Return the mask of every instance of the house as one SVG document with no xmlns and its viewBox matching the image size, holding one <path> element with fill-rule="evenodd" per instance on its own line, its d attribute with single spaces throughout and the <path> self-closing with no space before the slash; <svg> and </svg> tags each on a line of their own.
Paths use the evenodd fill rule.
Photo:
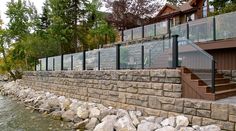
<svg viewBox="0 0 236 131">
<path fill-rule="evenodd" d="M 210 0 L 189 0 L 189 1 L 179 6 L 177 6 L 170 4 L 167 3 L 159 12 L 152 20 L 151 23 L 154 23 L 162 21 L 166 21 L 170 20 L 171 27 L 179 24 L 185 23 L 188 21 L 192 21 L 198 19 L 204 18 L 208 16 L 209 12 L 214 10 L 214 8 L 208 4 Z"/>
</svg>

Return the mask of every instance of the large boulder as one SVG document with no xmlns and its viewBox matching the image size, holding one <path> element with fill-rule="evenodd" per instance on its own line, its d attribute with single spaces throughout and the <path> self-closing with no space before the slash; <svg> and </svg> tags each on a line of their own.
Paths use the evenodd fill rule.
<svg viewBox="0 0 236 131">
<path fill-rule="evenodd" d="M 143 120 L 145 121 L 141 121 L 143 122 L 139 124 L 137 130 L 138 131 L 153 131 L 158 128 L 161 128 L 161 125 L 147 121 Z"/>
<path fill-rule="evenodd" d="M 76 113 L 75 112 L 71 110 L 69 110 L 65 111 L 62 115 L 62 119 L 65 121 L 74 121 L 75 117 L 76 117 Z"/>
<path fill-rule="evenodd" d="M 177 124 L 176 128 L 178 129 L 182 127 L 187 127 L 189 123 L 188 118 L 182 115 L 178 116 L 176 118 L 176 126 Z"/>
<path fill-rule="evenodd" d="M 182 127 L 177 131 L 195 131 L 195 129 L 191 127 Z"/>
<path fill-rule="evenodd" d="M 177 131 L 174 127 L 170 126 L 166 126 L 155 130 L 156 131 Z"/>
<path fill-rule="evenodd" d="M 116 122 L 117 116 L 113 115 L 109 115 L 107 116 L 102 119 L 102 123 L 98 124 L 94 129 L 93 131 L 114 131 L 114 123 Z"/>
<path fill-rule="evenodd" d="M 100 114 L 101 114 L 100 110 L 96 107 L 92 107 L 94 108 L 90 108 L 89 111 L 89 118 L 96 117 L 94 118 L 99 118 Z"/>
<path fill-rule="evenodd" d="M 100 114 L 98 119 L 101 120 L 108 115 L 115 115 L 116 114 L 116 110 L 114 109 L 107 109 L 109 108 L 100 110 Z"/>
<path fill-rule="evenodd" d="M 81 104 L 76 101 L 72 101 L 72 102 L 69 107 L 69 109 L 74 111 L 77 112 L 77 109 Z"/>
<path fill-rule="evenodd" d="M 50 113 L 51 117 L 56 120 L 61 120 L 61 119 L 63 112 L 61 111 L 52 111 L 54 112 Z"/>
<path fill-rule="evenodd" d="M 48 103 L 46 102 L 42 103 L 39 107 L 39 112 L 49 111 L 50 109 L 50 107 Z"/>
<path fill-rule="evenodd" d="M 209 126 L 204 126 L 200 127 L 200 131 L 220 131 L 221 130 L 220 127 L 219 127 L 215 125 L 207 125 Z"/>
<path fill-rule="evenodd" d="M 117 115 L 118 117 L 129 116 L 129 114 L 127 110 L 122 109 L 118 109 L 117 111 Z"/>
<path fill-rule="evenodd" d="M 85 119 L 89 117 L 89 112 L 87 108 L 88 107 L 82 106 L 81 106 L 77 108 L 77 116 L 80 118 Z"/>
<path fill-rule="evenodd" d="M 85 128 L 89 130 L 93 130 L 98 123 L 98 119 L 96 118 L 91 118 L 87 124 L 86 123 Z"/>
<path fill-rule="evenodd" d="M 53 98 L 49 98 L 47 101 L 47 102 L 50 107 L 50 108 L 55 109 L 59 109 L 60 108 L 60 104 L 58 98 L 56 97 L 51 97 Z"/>
<path fill-rule="evenodd" d="M 171 117 L 164 119 L 161 123 L 161 124 L 163 127 L 168 126 L 176 127 L 174 126 L 176 126 L 175 117 Z"/>
<path fill-rule="evenodd" d="M 133 124 L 135 125 L 133 126 L 136 126 L 140 123 L 136 115 L 136 112 L 134 111 L 129 111 L 129 114 Z"/>
<path fill-rule="evenodd" d="M 84 120 L 79 122 L 74 125 L 74 128 L 77 129 L 85 129 L 86 124 L 88 124 L 89 120 L 90 119 L 86 119 Z"/>
<path fill-rule="evenodd" d="M 116 130 L 117 131 L 136 131 L 136 127 L 134 126 L 132 121 L 130 117 L 128 116 L 130 115 L 126 115 L 118 119 L 114 125 L 114 126 Z"/>
<path fill-rule="evenodd" d="M 58 98 L 60 105 L 61 110 L 66 111 L 64 110 L 68 110 L 71 104 L 71 100 L 64 97 L 65 96 L 62 96 L 58 97 Z"/>
</svg>

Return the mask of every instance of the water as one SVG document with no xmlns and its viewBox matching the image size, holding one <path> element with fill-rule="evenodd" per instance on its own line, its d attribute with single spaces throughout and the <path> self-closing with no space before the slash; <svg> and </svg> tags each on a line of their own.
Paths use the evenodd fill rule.
<svg viewBox="0 0 236 131">
<path fill-rule="evenodd" d="M 69 127 L 71 123 L 65 123 L 59 120 L 54 120 L 49 117 L 46 116 L 37 112 L 32 112 L 32 111 L 25 108 L 23 104 L 21 104 L 16 101 L 14 101 L 7 97 L 3 96 L 0 95 L 0 131 L 69 131 L 71 130 Z"/>
</svg>

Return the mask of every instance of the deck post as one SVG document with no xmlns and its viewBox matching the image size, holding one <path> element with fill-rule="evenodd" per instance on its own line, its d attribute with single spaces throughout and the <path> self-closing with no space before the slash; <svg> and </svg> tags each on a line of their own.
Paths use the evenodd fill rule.
<svg viewBox="0 0 236 131">
<path fill-rule="evenodd" d="M 172 44 L 173 42 L 172 49 L 172 68 L 177 68 L 178 66 L 178 35 L 173 35 L 172 38 L 173 36 L 173 41 Z"/>
</svg>

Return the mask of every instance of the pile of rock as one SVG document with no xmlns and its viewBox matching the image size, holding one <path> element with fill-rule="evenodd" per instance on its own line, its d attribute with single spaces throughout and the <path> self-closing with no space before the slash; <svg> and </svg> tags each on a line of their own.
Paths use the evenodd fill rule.
<svg viewBox="0 0 236 131">
<path fill-rule="evenodd" d="M 79 129 L 93 131 L 148 131 L 219 131 L 220 129 L 217 125 L 202 126 L 202 127 L 195 125 L 190 127 L 188 119 L 187 117 L 181 115 L 176 117 L 172 117 L 166 118 L 152 116 L 144 117 L 140 111 L 128 111 L 121 109 L 114 109 L 111 107 L 106 107 L 101 104 L 90 103 L 79 101 L 75 99 L 70 99 L 63 96 L 57 96 L 51 93 L 47 92 L 40 91 L 36 91 L 30 88 L 18 86 L 17 82 L 9 82 L 11 83 L 4 84 L 1 88 L 1 93 L 15 98 L 23 102 L 27 105 L 33 108 L 38 111 L 49 115 L 55 119 L 73 122 L 73 129 Z"/>
</svg>

